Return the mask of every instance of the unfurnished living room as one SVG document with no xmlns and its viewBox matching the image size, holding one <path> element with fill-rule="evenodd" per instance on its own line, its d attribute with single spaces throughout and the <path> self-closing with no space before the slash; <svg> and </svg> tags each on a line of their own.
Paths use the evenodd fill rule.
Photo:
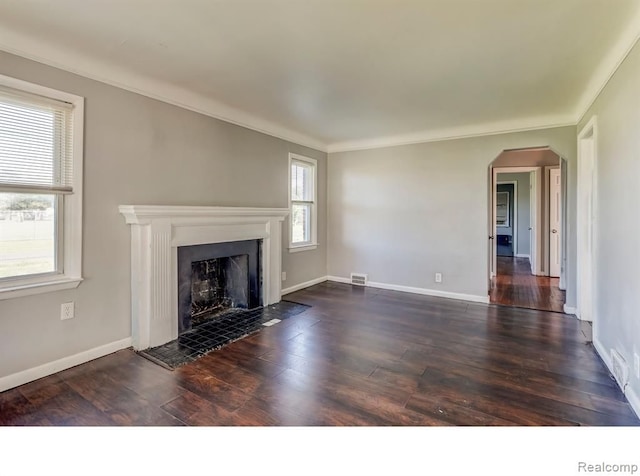
<svg viewBox="0 0 640 476">
<path fill-rule="evenodd" d="M 18 427 L 173 427 L 420 427 L 637 427 L 640 423 L 640 221 L 636 218 L 640 194 L 640 3 L 636 0 L 95 0 L 0 0 L 0 437 L 17 439 Z"/>
</svg>

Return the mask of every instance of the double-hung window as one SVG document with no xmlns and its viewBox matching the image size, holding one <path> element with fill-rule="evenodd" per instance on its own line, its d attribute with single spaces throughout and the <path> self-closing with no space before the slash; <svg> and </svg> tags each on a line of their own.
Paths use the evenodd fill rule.
<svg viewBox="0 0 640 476">
<path fill-rule="evenodd" d="M 289 248 L 290 252 L 315 249 L 317 245 L 317 213 L 316 206 L 317 196 L 316 192 L 317 186 L 317 160 L 293 154 L 289 154 L 290 168 L 290 244 Z"/>
<path fill-rule="evenodd" d="M 0 299 L 75 287 L 81 282 L 82 145 L 83 98 L 0 75 Z"/>
</svg>

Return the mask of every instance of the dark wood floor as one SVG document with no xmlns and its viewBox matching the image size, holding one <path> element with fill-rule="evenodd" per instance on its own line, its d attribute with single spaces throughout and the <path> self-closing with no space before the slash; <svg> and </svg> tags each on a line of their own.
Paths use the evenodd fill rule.
<svg viewBox="0 0 640 476">
<path fill-rule="evenodd" d="M 636 425 L 640 423 L 582 331 L 578 320 L 560 314 L 471 303 L 333 283 L 325 283 L 288 295 L 287 299 L 313 305 L 311 309 L 171 372 L 160 367 L 127 349 L 0 394 L 0 424 L 5 425 L 265 425 L 354 425 L 521 425 Z"/>
<path fill-rule="evenodd" d="M 559 278 L 553 278 L 541 276 L 535 276 L 531 274 L 529 258 L 518 258 L 498 256 L 496 276 L 492 280 L 490 294 L 491 303 L 557 312 L 562 312 L 565 301 L 565 291 L 559 290 Z"/>
</svg>

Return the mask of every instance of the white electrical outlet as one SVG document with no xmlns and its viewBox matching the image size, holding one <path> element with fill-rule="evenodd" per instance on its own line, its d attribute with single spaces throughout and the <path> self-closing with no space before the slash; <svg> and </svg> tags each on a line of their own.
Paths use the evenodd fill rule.
<svg viewBox="0 0 640 476">
<path fill-rule="evenodd" d="M 640 379 L 640 355 L 637 354 L 639 353 L 634 353 L 634 370 L 636 378 Z"/>
<path fill-rule="evenodd" d="M 287 277 L 286 276 L 286 272 L 284 271 L 282 271 L 281 275 L 281 279 L 282 281 L 286 281 Z"/>
<path fill-rule="evenodd" d="M 67 302 L 69 303 L 65 303 L 61 304 L 61 320 L 71 319 L 74 318 L 74 302 Z"/>
<path fill-rule="evenodd" d="M 435 282 L 437 283 L 441 283 L 442 281 L 442 273 L 435 273 Z"/>
</svg>

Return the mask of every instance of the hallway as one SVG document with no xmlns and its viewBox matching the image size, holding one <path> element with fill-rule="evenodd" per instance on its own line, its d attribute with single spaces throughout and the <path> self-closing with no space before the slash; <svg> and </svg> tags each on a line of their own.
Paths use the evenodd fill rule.
<svg viewBox="0 0 640 476">
<path fill-rule="evenodd" d="M 563 312 L 563 307 L 565 300 L 565 292 L 559 289 L 559 278 L 553 278 L 532 275 L 528 258 L 516 258 L 497 256 L 497 276 L 493 278 L 491 283 L 490 298 L 490 303 L 519 307 L 557 312 Z"/>
</svg>

